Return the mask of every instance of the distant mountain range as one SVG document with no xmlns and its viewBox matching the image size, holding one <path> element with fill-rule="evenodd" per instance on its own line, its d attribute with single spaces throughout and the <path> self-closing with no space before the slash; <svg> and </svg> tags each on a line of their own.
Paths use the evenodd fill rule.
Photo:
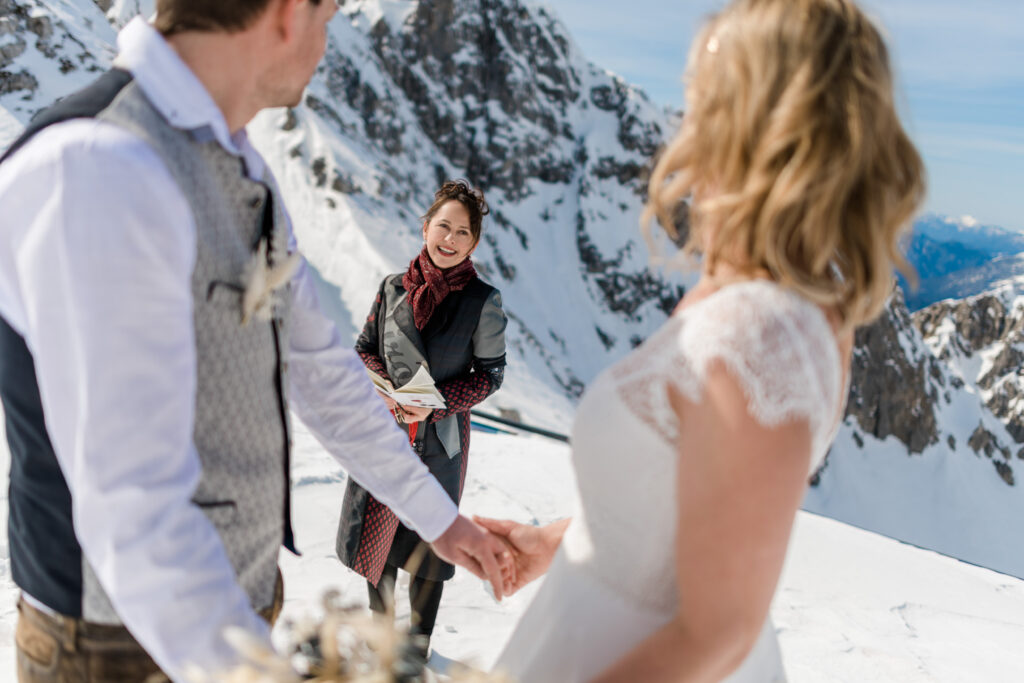
<svg viewBox="0 0 1024 683">
<path fill-rule="evenodd" d="M 1024 234 L 996 226 L 982 225 L 970 217 L 952 218 L 929 214 L 916 221 L 906 255 L 920 278 L 917 288 L 909 287 L 901 276 L 900 281 L 909 310 L 914 311 L 944 299 L 974 296 L 990 289 L 998 283 L 1024 273 Z"/>
</svg>

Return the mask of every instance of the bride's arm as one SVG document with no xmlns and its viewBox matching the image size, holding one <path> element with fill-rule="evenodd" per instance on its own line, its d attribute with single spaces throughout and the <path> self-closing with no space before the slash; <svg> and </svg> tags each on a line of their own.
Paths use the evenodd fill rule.
<svg viewBox="0 0 1024 683">
<path fill-rule="evenodd" d="M 680 394 L 670 393 L 669 400 L 678 417 L 678 499 L 676 545 L 676 572 L 679 590 L 677 616 L 598 677 L 598 682 L 719 681 L 738 667 L 755 643 L 764 625 L 782 566 L 794 517 L 806 487 L 812 437 L 805 418 L 767 429 L 748 414 L 746 395 L 733 375 L 718 360 L 709 366 L 701 403 L 693 403 Z"/>
</svg>

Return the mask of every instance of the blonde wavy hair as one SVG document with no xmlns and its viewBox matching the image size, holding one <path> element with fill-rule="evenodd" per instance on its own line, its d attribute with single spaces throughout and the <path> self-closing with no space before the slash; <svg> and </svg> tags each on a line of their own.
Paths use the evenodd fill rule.
<svg viewBox="0 0 1024 683">
<path fill-rule="evenodd" d="M 924 196 L 924 164 L 897 117 L 888 51 L 879 31 L 855 4 L 847 0 L 735 0 L 721 13 L 711 18 L 691 48 L 686 77 L 688 106 L 681 129 L 652 172 L 644 225 L 654 217 L 676 239 L 673 217 L 689 195 L 691 227 L 684 251 L 703 254 L 705 269 L 713 278 L 717 264 L 724 262 L 748 274 L 766 270 L 776 281 L 837 312 L 846 328 L 870 321 L 880 313 L 893 287 L 894 266 L 913 276 L 897 243 Z"/>
</svg>

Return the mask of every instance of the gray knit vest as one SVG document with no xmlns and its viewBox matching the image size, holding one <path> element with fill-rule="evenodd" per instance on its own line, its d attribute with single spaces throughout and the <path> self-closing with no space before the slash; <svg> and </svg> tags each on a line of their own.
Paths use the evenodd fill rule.
<svg viewBox="0 0 1024 683">
<path fill-rule="evenodd" d="M 191 282 L 193 300 L 197 370 L 194 440 L 202 465 L 201 481 L 192 497 L 218 531 L 239 581 L 256 610 L 272 605 L 278 555 L 285 533 L 288 498 L 288 412 L 285 404 L 287 333 L 291 302 L 290 288 L 275 299 L 273 321 L 254 319 L 243 325 L 241 303 L 246 267 L 253 260 L 263 225 L 268 192 L 272 193 L 273 229 L 269 253 L 271 263 L 280 262 L 287 254 L 288 234 L 279 193 L 269 174 L 262 183 L 248 179 L 241 159 L 225 150 L 207 130 L 192 132 L 175 129 L 151 104 L 137 83 L 131 82 L 96 119 L 119 126 L 145 141 L 160 157 L 188 201 L 197 231 L 196 260 Z M 118 618 L 88 563 L 83 560 L 83 618 L 96 623 L 117 624 Z"/>
</svg>

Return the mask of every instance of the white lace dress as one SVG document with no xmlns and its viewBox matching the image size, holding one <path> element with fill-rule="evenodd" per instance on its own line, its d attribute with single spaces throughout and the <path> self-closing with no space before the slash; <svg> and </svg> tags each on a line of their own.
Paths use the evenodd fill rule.
<svg viewBox="0 0 1024 683">
<path fill-rule="evenodd" d="M 767 280 L 731 284 L 676 313 L 653 337 L 592 382 L 580 404 L 572 434 L 573 454 L 581 502 L 542 586 L 520 620 L 496 665 L 523 683 L 569 683 L 587 680 L 602 672 L 673 617 L 678 604 L 674 570 L 674 543 L 676 506 L 676 420 L 666 398 L 669 383 L 694 402 L 700 400 L 705 371 L 712 359 L 721 359 L 745 389 L 751 415 L 768 427 L 795 418 L 808 419 L 812 432 L 811 472 L 818 466 L 834 436 L 844 395 L 839 354 L 832 331 L 819 307 Z M 785 681 L 774 629 L 768 621 L 750 654 L 728 682 Z"/>
</svg>

